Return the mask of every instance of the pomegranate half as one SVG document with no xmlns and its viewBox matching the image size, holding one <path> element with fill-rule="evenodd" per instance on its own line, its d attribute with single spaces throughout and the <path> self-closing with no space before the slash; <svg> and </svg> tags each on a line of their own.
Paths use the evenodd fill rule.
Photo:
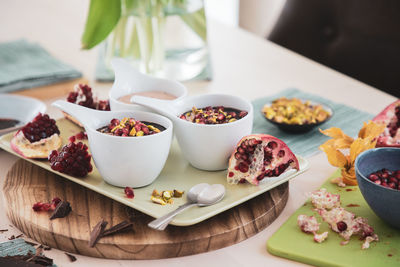
<svg viewBox="0 0 400 267">
<path fill-rule="evenodd" d="M 400 125 L 400 100 L 398 100 L 388 106 L 372 120 L 375 122 L 380 123 L 385 123 L 386 127 L 382 134 L 378 138 L 377 142 L 376 147 L 400 147 L 400 129 L 399 131 Z"/>
<path fill-rule="evenodd" d="M 52 150 L 56 150 L 62 145 L 62 141 L 59 135 L 60 132 L 56 124 L 55 120 L 50 118 L 47 114 L 43 114 L 39 113 L 33 120 L 27 124 L 15 134 L 11 141 L 11 148 L 16 152 L 22 156 L 26 158 L 47 158 Z"/>
<path fill-rule="evenodd" d="M 248 182 L 255 185 L 258 185 L 260 181 L 266 177 L 277 177 L 288 169 L 293 168 L 299 170 L 299 164 L 295 155 L 283 141 L 270 135 L 264 134 L 254 134 L 243 137 L 239 142 L 230 158 L 227 177 L 228 184 L 234 184 Z"/>
</svg>

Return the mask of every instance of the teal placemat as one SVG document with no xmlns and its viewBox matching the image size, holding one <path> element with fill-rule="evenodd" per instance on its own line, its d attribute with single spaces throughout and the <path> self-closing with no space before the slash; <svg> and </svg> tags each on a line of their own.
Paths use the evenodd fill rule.
<svg viewBox="0 0 400 267">
<path fill-rule="evenodd" d="M 361 128 L 364 122 L 373 118 L 373 115 L 342 104 L 333 102 L 322 97 L 316 95 L 303 92 L 297 89 L 287 89 L 275 95 L 257 99 L 252 102 L 253 104 L 255 114 L 254 117 L 253 133 L 263 133 L 272 135 L 284 141 L 291 149 L 294 153 L 303 156 L 309 156 L 318 152 L 318 147 L 330 138 L 320 133 L 317 127 L 308 133 L 298 134 L 294 134 L 281 131 L 274 125 L 268 122 L 263 116 L 261 111 L 264 104 L 280 97 L 297 98 L 308 99 L 317 102 L 323 102 L 330 106 L 333 110 L 334 116 L 328 121 L 318 127 L 324 130 L 331 127 L 340 127 L 348 136 L 356 136 Z"/>
<path fill-rule="evenodd" d="M 0 257 L 12 256 L 21 255 L 26 255 L 30 253 L 34 255 L 36 254 L 36 250 L 35 247 L 30 244 L 26 243 L 24 239 L 20 238 L 18 238 L 13 240 L 1 243 L 0 244 Z M 53 264 L 52 267 L 57 267 L 57 265 Z M 0 265 L 1 267 L 1 262 Z"/>
<path fill-rule="evenodd" d="M 22 238 L 18 238 L 13 240 L 1 243 L 0 244 L 0 257 L 10 256 L 21 255 L 27 255 L 30 251 L 30 253 L 35 254 L 36 253 L 36 249 L 31 245 L 27 243 Z"/>
<path fill-rule="evenodd" d="M 19 40 L 0 44 L 0 93 L 4 93 L 18 90 L 51 84 L 62 81 L 78 78 L 82 76 L 81 72 L 51 56 L 51 55 L 38 44 L 28 42 L 25 40 Z"/>
</svg>

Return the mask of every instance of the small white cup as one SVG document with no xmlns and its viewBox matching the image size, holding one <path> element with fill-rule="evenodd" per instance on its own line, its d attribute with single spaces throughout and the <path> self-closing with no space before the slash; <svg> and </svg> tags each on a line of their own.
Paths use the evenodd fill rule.
<svg viewBox="0 0 400 267">
<path fill-rule="evenodd" d="M 148 107 L 169 118 L 173 121 L 177 139 L 185 158 L 195 167 L 199 169 L 211 171 L 222 170 L 226 169 L 228 165 L 228 160 L 236 145 L 242 137 L 250 134 L 252 130 L 253 120 L 253 107 L 250 102 L 242 98 L 236 96 L 223 94 L 207 94 L 203 95 L 186 97 L 177 101 L 170 102 L 141 96 L 133 96 L 130 100 L 134 103 Z M 202 124 L 193 123 L 179 118 L 180 115 L 191 110 L 193 106 L 199 108 L 203 108 L 207 106 L 221 106 L 243 110 L 249 112 L 246 116 L 234 122 L 214 125 Z"/>
<path fill-rule="evenodd" d="M 73 116 L 83 124 L 87 133 L 91 153 L 96 167 L 105 181 L 110 184 L 115 186 L 122 187 L 128 186 L 133 187 L 140 187 L 145 186 L 153 182 L 159 175 L 167 159 L 169 152 L 172 139 L 173 127 L 172 123 L 169 119 L 157 114 L 141 111 L 97 111 L 64 101 L 58 100 L 51 104 L 57 107 Z M 107 135 L 96 130 L 107 125 L 108 125 L 113 118 L 121 119 L 125 117 L 133 118 L 140 121 L 144 121 L 156 123 L 166 128 L 165 130 L 159 133 L 152 135 L 136 137 L 126 137 Z"/>
</svg>

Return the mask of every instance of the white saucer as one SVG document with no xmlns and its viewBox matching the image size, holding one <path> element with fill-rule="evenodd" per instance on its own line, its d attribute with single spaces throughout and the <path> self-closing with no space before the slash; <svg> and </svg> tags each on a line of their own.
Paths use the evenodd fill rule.
<svg viewBox="0 0 400 267">
<path fill-rule="evenodd" d="M 33 98 L 21 96 L 6 94 L 0 94 L 0 118 L 15 119 L 20 121 L 20 123 L 14 127 L 4 129 L 0 129 L 0 135 L 4 134 L 8 132 L 16 130 L 24 125 L 30 121 L 40 112 L 44 113 L 46 110 L 46 106 L 43 102 Z"/>
</svg>

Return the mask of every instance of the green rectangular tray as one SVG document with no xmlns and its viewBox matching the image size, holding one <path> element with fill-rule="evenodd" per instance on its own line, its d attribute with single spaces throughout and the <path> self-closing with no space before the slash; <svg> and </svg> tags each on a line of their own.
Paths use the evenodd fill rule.
<svg viewBox="0 0 400 267">
<path fill-rule="evenodd" d="M 247 184 L 231 185 L 227 184 L 226 175 L 228 171 L 216 171 L 210 172 L 197 169 L 191 166 L 183 157 L 179 147 L 175 140 L 172 144 L 169 156 L 165 165 L 158 178 L 150 185 L 140 188 L 134 189 L 135 195 L 133 200 L 125 197 L 123 188 L 116 187 L 105 183 L 95 166 L 92 171 L 87 177 L 80 179 L 52 170 L 47 160 L 40 160 L 24 159 L 30 162 L 45 169 L 117 201 L 138 210 L 155 218 L 160 217 L 176 208 L 186 202 L 186 196 L 174 199 L 174 203 L 163 206 L 153 203 L 150 199 L 153 188 L 160 191 L 177 189 L 187 191 L 193 186 L 198 183 L 221 184 L 225 186 L 226 190 L 225 196 L 223 200 L 214 205 L 205 207 L 194 207 L 176 216 L 171 224 L 179 226 L 185 226 L 194 224 L 202 221 L 231 208 L 257 196 L 291 179 L 304 172 L 308 169 L 308 161 L 297 155 L 301 169 L 297 171 L 290 170 L 279 177 L 266 179 L 258 186 Z M 65 118 L 57 121 L 63 141 L 63 145 L 67 143 L 70 136 L 83 130 Z M 10 142 L 14 133 L 10 133 L 0 137 L 0 147 L 9 152 L 17 156 L 22 157 L 11 149 Z"/>
<path fill-rule="evenodd" d="M 330 183 L 330 179 L 341 175 L 338 169 L 322 186 L 332 193 L 340 194 L 343 207 L 359 216 L 367 218 L 370 224 L 375 230 L 379 237 L 379 242 L 373 242 L 368 250 L 361 250 L 362 241 L 353 236 L 348 245 L 340 246 L 342 240 L 339 235 L 330 230 L 326 223 L 322 223 L 320 232 L 329 231 L 328 239 L 320 244 L 313 241 L 313 235 L 303 233 L 297 225 L 297 218 L 299 214 L 316 215 L 309 200 L 294 213 L 267 242 L 267 250 L 272 254 L 281 257 L 317 266 L 360 266 L 364 267 L 371 266 L 400 266 L 400 230 L 391 227 L 376 216 L 366 203 L 359 190 L 358 186 L 353 186 L 342 188 Z M 356 204 L 360 207 L 345 207 L 350 204 Z M 320 216 L 316 216 L 319 222 L 322 221 Z M 345 189 L 353 189 L 349 192 Z"/>
</svg>

